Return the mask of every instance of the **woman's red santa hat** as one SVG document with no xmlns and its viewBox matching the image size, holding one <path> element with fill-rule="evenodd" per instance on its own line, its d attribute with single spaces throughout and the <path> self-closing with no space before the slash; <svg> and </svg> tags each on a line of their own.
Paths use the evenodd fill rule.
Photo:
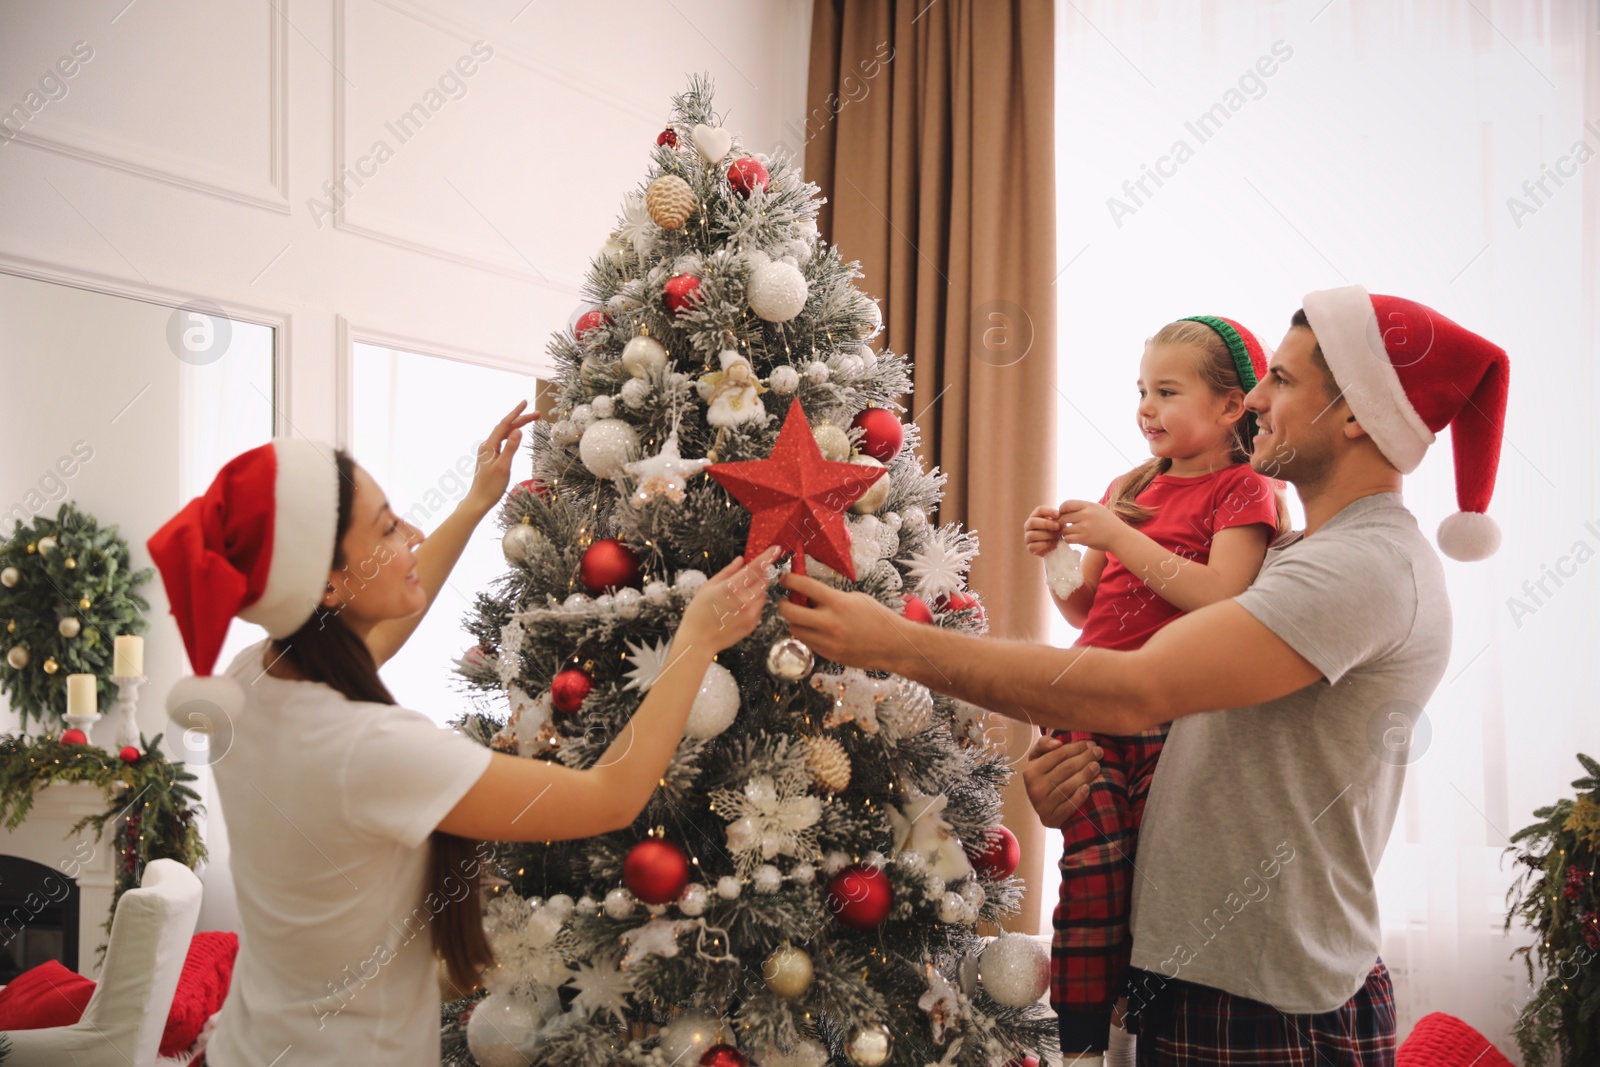
<svg viewBox="0 0 1600 1067">
<path fill-rule="evenodd" d="M 234 615 L 264 628 L 275 640 L 290 636 L 310 619 L 325 590 L 336 547 L 339 499 L 338 468 L 332 451 L 304 439 L 279 438 L 240 455 L 223 467 L 203 496 L 193 499 L 146 542 L 160 574 L 195 676 L 179 680 L 167 698 L 170 715 L 192 701 L 209 702 L 231 719 L 243 709 L 243 692 L 231 678 L 211 676 Z M 195 721 L 206 721 L 205 709 L 192 709 Z"/>
<path fill-rule="evenodd" d="M 1459 511 L 1443 520 L 1436 535 L 1442 551 L 1456 560 L 1473 561 L 1493 555 L 1500 543 L 1499 527 L 1486 514 L 1494 488 L 1507 401 L 1509 362 L 1504 350 L 1423 305 L 1397 297 L 1370 294 L 1358 284 L 1306 294 L 1302 307 L 1329 369 L 1354 415 L 1385 457 L 1404 474 L 1415 470 L 1438 431 L 1451 427 Z"/>
</svg>

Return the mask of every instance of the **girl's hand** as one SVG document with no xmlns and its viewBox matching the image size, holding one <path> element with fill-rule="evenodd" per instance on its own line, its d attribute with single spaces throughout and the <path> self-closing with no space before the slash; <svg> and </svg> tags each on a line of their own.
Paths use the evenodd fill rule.
<svg viewBox="0 0 1600 1067">
<path fill-rule="evenodd" d="M 1059 510 L 1062 528 L 1060 539 L 1067 543 L 1115 553 L 1118 542 L 1132 529 L 1108 508 L 1100 504 L 1077 500 L 1063 501 Z"/>
<path fill-rule="evenodd" d="M 1064 827 L 1088 799 L 1091 784 L 1098 778 L 1100 770 L 1098 759 L 1104 754 L 1100 748 L 1088 741 L 1067 742 L 1053 735 L 1039 737 L 1030 749 L 1023 773 L 1026 790 L 1030 802 L 1046 827 L 1056 829 Z"/>
<path fill-rule="evenodd" d="M 490 432 L 478 449 L 475 476 L 463 503 L 485 514 L 499 502 L 508 485 L 511 465 L 521 438 L 521 428 L 539 417 L 536 412 L 523 414 L 528 402 L 524 400 L 520 402 Z"/>
<path fill-rule="evenodd" d="M 711 654 L 726 649 L 749 635 L 756 627 L 768 602 L 768 588 L 774 575 L 769 569 L 781 550 L 774 545 L 747 563 L 742 556 L 737 557 L 703 585 L 685 609 L 678 631 L 678 640 L 686 643 L 685 651 L 695 646 Z"/>
<path fill-rule="evenodd" d="M 1024 529 L 1025 546 L 1030 553 L 1042 558 L 1051 552 L 1061 537 L 1060 513 L 1058 509 L 1047 505 L 1041 505 L 1033 511 L 1025 522 Z"/>
</svg>

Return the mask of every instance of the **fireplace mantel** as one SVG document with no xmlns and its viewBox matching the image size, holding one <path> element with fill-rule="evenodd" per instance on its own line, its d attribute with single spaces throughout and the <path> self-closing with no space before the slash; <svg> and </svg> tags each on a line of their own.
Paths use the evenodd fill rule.
<svg viewBox="0 0 1600 1067">
<path fill-rule="evenodd" d="M 89 828 L 76 835 L 69 834 L 70 828 L 86 815 L 100 814 L 106 810 L 105 792 L 91 783 L 53 783 L 40 790 L 26 819 L 15 830 L 5 831 L 0 852 L 30 860 L 74 878 L 79 890 L 79 972 L 97 979 L 99 949 L 104 939 L 103 925 L 109 914 L 114 893 L 116 852 L 112 838 L 119 824 L 111 821 L 97 840 Z"/>
</svg>

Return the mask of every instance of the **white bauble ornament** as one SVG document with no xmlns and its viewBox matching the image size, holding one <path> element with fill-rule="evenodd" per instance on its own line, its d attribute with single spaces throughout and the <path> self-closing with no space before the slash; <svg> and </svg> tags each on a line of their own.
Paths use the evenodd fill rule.
<svg viewBox="0 0 1600 1067">
<path fill-rule="evenodd" d="M 846 1043 L 846 1053 L 851 1063 L 859 1067 L 878 1067 L 887 1061 L 892 1050 L 892 1036 L 888 1027 L 880 1023 L 873 1023 L 861 1027 L 852 1032 Z"/>
<path fill-rule="evenodd" d="M 929 874 L 925 881 L 925 896 L 931 902 L 937 902 L 941 900 L 945 892 L 946 884 L 944 878 L 936 874 Z"/>
<path fill-rule="evenodd" d="M 22 670 L 30 663 L 30 655 L 27 647 L 19 645 L 11 648 L 7 654 L 7 662 L 13 669 Z"/>
<path fill-rule="evenodd" d="M 758 893 L 769 894 L 775 892 L 781 887 L 782 879 L 781 873 L 778 868 L 770 864 L 763 864 L 756 868 L 753 877 L 753 884 Z"/>
<path fill-rule="evenodd" d="M 623 402 L 629 409 L 636 410 L 642 408 L 649 395 L 650 388 L 647 382 L 640 378 L 631 377 L 622 384 L 619 394 Z"/>
<path fill-rule="evenodd" d="M 959 893 L 965 903 L 972 909 L 980 909 L 987 899 L 987 894 L 983 887 L 975 881 L 970 880 L 962 883 L 959 889 Z"/>
<path fill-rule="evenodd" d="M 9 566 L 0 571 L 0 584 L 7 588 L 11 588 L 16 586 L 20 580 L 20 573 L 17 568 Z"/>
<path fill-rule="evenodd" d="M 520 1052 L 519 1048 L 531 1042 L 543 1027 L 538 1007 L 530 999 L 495 991 L 475 1005 L 466 1027 L 466 1037 L 470 1053 L 481 1067 L 528 1067 L 533 1061 L 532 1055 Z"/>
<path fill-rule="evenodd" d="M 653 180 L 646 190 L 645 205 L 652 221 L 665 230 L 675 230 L 681 228 L 689 218 L 695 205 L 693 191 L 684 179 L 676 175 L 664 174 Z"/>
<path fill-rule="evenodd" d="M 585 430 L 579 444 L 579 456 L 584 465 L 599 478 L 609 478 L 620 472 L 638 446 L 638 433 L 630 423 L 619 419 L 603 419 L 594 422 Z"/>
<path fill-rule="evenodd" d="M 812 883 L 815 877 L 815 868 L 809 862 L 802 862 L 795 865 L 790 871 L 789 876 L 797 885 L 808 885 Z"/>
<path fill-rule="evenodd" d="M 740 696 L 737 682 L 731 672 L 714 661 L 708 667 L 695 698 L 684 731 L 684 736 L 696 739 L 707 739 L 718 736 L 734 721 L 739 709 Z"/>
<path fill-rule="evenodd" d="M 613 397 L 606 395 L 598 395 L 591 402 L 591 409 L 595 418 L 602 419 L 613 418 L 615 402 Z"/>
<path fill-rule="evenodd" d="M 724 1028 L 721 1020 L 704 1012 L 692 1011 L 679 1016 L 668 1023 L 661 1029 L 659 1047 L 669 1064 L 685 1065 L 698 1063 L 700 1056 L 711 1046 L 722 1042 L 724 1038 Z"/>
<path fill-rule="evenodd" d="M 607 260 L 614 266 L 622 267 L 627 251 L 627 246 L 615 236 L 611 236 L 603 244 L 600 251 L 601 257 Z"/>
<path fill-rule="evenodd" d="M 1060 599 L 1067 599 L 1083 582 L 1082 564 L 1083 554 L 1077 546 L 1063 542 L 1059 542 L 1044 558 L 1046 581 L 1052 593 Z"/>
<path fill-rule="evenodd" d="M 69 616 L 61 619 L 58 623 L 58 631 L 63 637 L 72 638 L 76 637 L 79 633 L 81 629 L 81 625 L 80 620 L 75 617 Z"/>
<path fill-rule="evenodd" d="M 560 922 L 565 922 L 573 913 L 575 906 L 573 899 L 567 894 L 558 893 L 550 897 L 545 903 L 545 910 Z"/>
<path fill-rule="evenodd" d="M 604 907 L 607 915 L 614 919 L 625 919 L 634 912 L 635 901 L 631 893 L 624 887 L 614 887 L 607 892 L 604 902 Z"/>
<path fill-rule="evenodd" d="M 619 616 L 626 618 L 633 618 L 638 615 L 643 597 L 640 591 L 631 587 L 623 587 L 615 592 L 612 596 L 613 607 Z"/>
<path fill-rule="evenodd" d="M 831 376 L 831 372 L 825 361 L 815 360 L 807 364 L 805 368 L 806 377 L 815 384 L 825 384 Z"/>
<path fill-rule="evenodd" d="M 736 876 L 726 875 L 718 879 L 716 890 L 717 895 L 724 900 L 736 900 L 742 892 L 742 884 Z"/>
<path fill-rule="evenodd" d="M 788 999 L 796 998 L 805 994 L 812 984 L 814 970 L 811 958 L 804 950 L 785 943 L 769 954 L 762 964 L 763 981 L 776 995 Z"/>
<path fill-rule="evenodd" d="M 829 1057 L 826 1048 L 819 1043 L 809 1038 L 801 1038 L 791 1052 L 786 1054 L 778 1052 L 776 1048 L 770 1048 L 756 1058 L 755 1062 L 762 1067 L 827 1067 Z"/>
<path fill-rule="evenodd" d="M 766 668 L 773 677 L 781 680 L 793 682 L 801 680 L 809 675 L 814 665 L 814 654 L 803 642 L 791 636 L 779 639 L 770 646 L 766 659 Z"/>
<path fill-rule="evenodd" d="M 967 910 L 966 903 L 958 892 L 946 891 L 941 898 L 938 907 L 938 916 L 941 921 L 947 923 L 957 923 L 963 921 Z"/>
<path fill-rule="evenodd" d="M 820 422 L 813 427 L 813 435 L 824 458 L 830 461 L 841 462 L 847 461 L 851 453 L 851 445 L 848 435 L 843 429 L 828 422 Z"/>
<path fill-rule="evenodd" d="M 849 865 L 851 861 L 849 855 L 841 851 L 835 850 L 825 855 L 823 862 L 823 870 L 825 874 L 831 876 Z"/>
<path fill-rule="evenodd" d="M 886 504 L 890 488 L 890 478 L 886 475 L 878 478 L 856 502 L 852 504 L 850 510 L 857 515 L 868 515 L 876 512 Z M 865 466 L 881 468 L 885 465 L 872 456 L 856 455 L 849 462 Z"/>
<path fill-rule="evenodd" d="M 547 542 L 543 534 L 528 523 L 519 523 L 509 527 L 503 536 L 502 543 L 503 554 L 507 562 L 513 565 L 531 562 L 541 553 Z"/>
<path fill-rule="evenodd" d="M 641 333 L 628 341 L 623 350 L 621 361 L 631 376 L 638 378 L 644 378 L 653 371 L 658 370 L 665 366 L 667 357 L 664 347 L 647 333 Z"/>
<path fill-rule="evenodd" d="M 803 274 L 794 263 L 784 259 L 780 259 L 757 265 L 750 275 L 746 288 L 746 296 L 751 309 L 758 317 L 770 322 L 785 322 L 795 317 L 804 307 L 808 293 L 808 285 Z"/>
<path fill-rule="evenodd" d="M 648 602 L 655 605 L 666 604 L 670 598 L 670 587 L 664 582 L 656 580 L 645 583 L 643 591 L 643 598 Z"/>
<path fill-rule="evenodd" d="M 792 366 L 782 365 L 773 369 L 770 373 L 767 380 L 768 387 L 775 393 L 784 394 L 793 393 L 798 386 L 800 377 L 798 370 Z"/>
<path fill-rule="evenodd" d="M 551 424 L 550 435 L 552 443 L 558 446 L 566 446 L 579 439 L 580 433 L 570 419 L 561 419 Z"/>
<path fill-rule="evenodd" d="M 1012 1007 L 1025 1007 L 1039 1000 L 1049 988 L 1049 949 L 1039 940 L 1024 934 L 1010 933 L 998 937 L 983 950 L 979 962 L 979 973 L 985 992 L 998 1003 Z"/>
<path fill-rule="evenodd" d="M 576 611 L 585 609 L 594 603 L 592 599 L 587 593 L 575 592 L 568 595 L 562 603 L 563 610 Z"/>
<path fill-rule="evenodd" d="M 858 358 L 861 362 L 863 370 L 869 372 L 874 369 L 877 363 L 878 357 L 877 353 L 868 345 L 861 345 L 857 351 Z"/>
<path fill-rule="evenodd" d="M 706 575 L 700 570 L 691 568 L 680 572 L 677 576 L 675 582 L 677 589 L 684 594 L 692 596 L 696 592 L 704 585 L 707 579 Z"/>
<path fill-rule="evenodd" d="M 57 546 L 57 538 L 48 535 L 40 538 L 37 542 L 37 549 L 39 554 L 42 555 L 54 550 Z"/>
<path fill-rule="evenodd" d="M 705 885 L 700 883 L 691 883 L 685 889 L 677 903 L 680 911 L 686 916 L 695 917 L 702 915 L 709 901 L 709 891 Z"/>
<path fill-rule="evenodd" d="M 569 420 L 580 433 L 590 425 L 594 418 L 592 407 L 587 403 L 582 403 L 573 408 L 569 416 Z"/>
</svg>

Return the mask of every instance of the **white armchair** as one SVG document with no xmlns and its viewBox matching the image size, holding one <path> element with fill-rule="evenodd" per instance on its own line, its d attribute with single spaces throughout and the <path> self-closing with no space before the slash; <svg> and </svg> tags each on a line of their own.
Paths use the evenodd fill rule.
<svg viewBox="0 0 1600 1067">
<path fill-rule="evenodd" d="M 43 1067 L 153 1067 L 200 910 L 203 883 L 182 863 L 160 858 L 147 864 L 140 887 L 126 891 L 117 906 L 100 979 L 80 1021 L 73 1026 L 9 1032 L 12 1064 Z"/>
</svg>

